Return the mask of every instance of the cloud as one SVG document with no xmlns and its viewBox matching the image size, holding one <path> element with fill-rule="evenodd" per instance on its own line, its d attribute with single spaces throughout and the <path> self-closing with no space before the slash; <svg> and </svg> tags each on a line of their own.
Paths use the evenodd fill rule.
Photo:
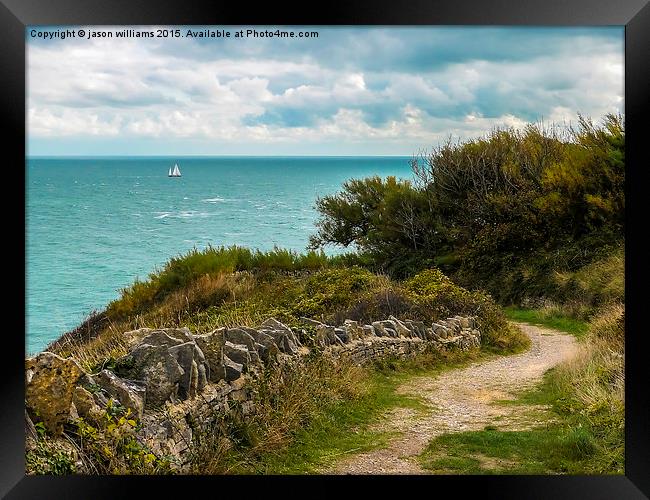
<svg viewBox="0 0 650 500">
<path fill-rule="evenodd" d="M 451 135 L 459 137 L 476 136 L 498 125 L 518 126 L 541 119 L 563 121 L 574 119 L 579 112 L 599 120 L 607 112 L 623 112 L 623 30 L 618 28 L 567 28 L 422 27 L 416 28 L 314 28 L 322 35 L 317 39 L 156 39 L 40 40 L 28 38 L 28 135 L 32 154 L 47 154 L 48 141 L 60 137 L 74 155 L 81 139 L 116 138 L 127 152 L 149 148 L 156 154 L 162 145 L 173 144 L 189 155 L 196 149 L 222 151 L 224 144 L 237 146 L 243 154 L 257 146 L 272 145 L 276 154 L 306 154 L 337 149 L 367 154 L 388 148 L 394 154 L 411 154 L 414 148 L 425 148 Z"/>
</svg>

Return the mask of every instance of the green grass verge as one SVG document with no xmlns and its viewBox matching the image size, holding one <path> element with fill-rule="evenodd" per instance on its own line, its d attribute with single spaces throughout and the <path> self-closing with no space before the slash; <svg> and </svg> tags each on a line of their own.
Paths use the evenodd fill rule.
<svg viewBox="0 0 650 500">
<path fill-rule="evenodd" d="M 550 327 L 573 335 L 577 338 L 584 338 L 588 330 L 588 323 L 584 321 L 554 313 L 536 309 L 525 309 L 514 306 L 510 306 L 503 308 L 508 319 L 515 321 Z"/>
<path fill-rule="evenodd" d="M 434 472 L 445 474 L 585 474 L 583 460 L 593 453 L 594 447 L 592 438 L 587 430 L 565 428 L 561 426 L 549 425 L 525 431 L 507 432 L 496 430 L 487 430 L 445 435 L 440 437 L 433 447 L 427 450 L 423 463 L 424 467 Z"/>
<path fill-rule="evenodd" d="M 622 435 L 612 428 L 603 434 L 603 422 L 596 422 L 582 412 L 575 402 L 556 382 L 554 370 L 550 370 L 546 375 L 542 384 L 533 390 L 522 393 L 517 400 L 503 403 L 522 405 L 522 411 L 526 411 L 526 405 L 547 405 L 549 409 L 546 415 L 548 421 L 528 430 L 518 431 L 499 430 L 497 422 L 479 431 L 446 434 L 433 439 L 419 458 L 423 467 L 436 474 L 624 474 Z"/>
</svg>

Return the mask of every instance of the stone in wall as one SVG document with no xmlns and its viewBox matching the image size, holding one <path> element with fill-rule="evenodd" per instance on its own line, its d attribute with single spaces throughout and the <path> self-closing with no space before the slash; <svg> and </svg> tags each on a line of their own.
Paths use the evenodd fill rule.
<svg viewBox="0 0 650 500">
<path fill-rule="evenodd" d="M 355 341 L 353 340 L 358 340 L 364 337 L 364 329 L 359 325 L 357 321 L 350 320 L 349 318 L 344 321 L 343 328 L 345 329 L 350 340 Z"/>
<path fill-rule="evenodd" d="M 393 326 L 393 328 L 399 336 L 404 337 L 410 338 L 413 336 L 413 332 L 403 323 L 397 318 L 391 315 L 388 320 Z"/>
<path fill-rule="evenodd" d="M 250 362 L 258 362 L 260 359 L 257 347 L 257 342 L 249 333 L 239 328 L 231 328 L 226 330 L 225 337 L 227 341 L 233 344 L 245 346 L 250 356 Z"/>
<path fill-rule="evenodd" d="M 277 345 L 280 351 L 286 354 L 293 355 L 298 354 L 301 344 L 295 333 L 287 326 L 273 318 L 269 318 L 261 324 L 259 330 L 271 336 Z"/>
<path fill-rule="evenodd" d="M 117 361 L 119 372 L 130 379 L 143 381 L 145 388 L 145 401 L 148 406 L 159 406 L 169 399 L 174 400 L 178 398 L 179 381 L 185 372 L 176 359 L 169 351 L 168 347 L 163 345 L 158 346 L 146 344 L 141 344 L 128 354 Z"/>
<path fill-rule="evenodd" d="M 255 345 L 262 361 L 267 362 L 276 359 L 278 354 L 280 351 L 273 337 L 263 332 L 247 327 L 239 327 L 244 331 L 250 335 L 255 341 Z"/>
<path fill-rule="evenodd" d="M 228 356 L 224 356 L 225 381 L 230 381 L 238 379 L 242 374 L 244 370 L 244 365 L 231 360 Z"/>
<path fill-rule="evenodd" d="M 64 359 L 55 354 L 48 352 L 44 352 L 26 360 L 26 407 L 36 422 L 42 421 L 48 431 L 55 436 L 61 434 L 63 430 L 63 424 L 70 416 L 74 389 L 83 371 L 72 359 Z"/>
<path fill-rule="evenodd" d="M 206 334 L 194 336 L 195 341 L 203 353 L 208 369 L 208 380 L 212 382 L 217 382 L 225 377 L 223 350 L 225 343 L 225 336 L 226 328 L 218 328 Z"/>
<path fill-rule="evenodd" d="M 242 365 L 246 366 L 251 363 L 251 357 L 249 352 L 245 345 L 234 344 L 226 340 L 224 348 L 224 355 L 228 357 L 231 360 Z"/>
<path fill-rule="evenodd" d="M 144 409 L 145 387 L 142 383 L 131 380 L 118 378 L 112 371 L 104 369 L 95 378 L 99 386 L 103 388 L 109 395 L 113 396 L 119 400 L 121 405 L 126 408 L 130 408 L 137 419 L 141 419 Z"/>
<path fill-rule="evenodd" d="M 193 397 L 203 389 L 207 383 L 207 377 L 209 373 L 209 366 L 206 362 L 204 354 L 194 340 L 169 347 L 168 351 L 175 359 L 184 372 L 181 376 L 178 382 L 178 394 L 181 399 L 185 399 Z"/>
</svg>

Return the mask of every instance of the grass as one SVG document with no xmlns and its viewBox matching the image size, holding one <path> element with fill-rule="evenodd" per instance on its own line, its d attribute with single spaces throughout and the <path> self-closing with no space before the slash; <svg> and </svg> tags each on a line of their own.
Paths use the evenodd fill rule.
<svg viewBox="0 0 650 500">
<path fill-rule="evenodd" d="M 439 474 L 584 474 L 584 459 L 594 453 L 595 446 L 591 435 L 585 430 L 573 429 L 555 425 L 550 425 L 523 431 L 501 431 L 492 429 L 441 436 L 424 454 L 422 463 L 425 468 Z"/>
<path fill-rule="evenodd" d="M 562 331 L 573 335 L 579 339 L 584 338 L 588 330 L 589 322 L 563 315 L 552 310 L 519 308 L 515 306 L 509 306 L 504 308 L 507 318 L 513 321 L 522 322 L 544 326 Z"/>
<path fill-rule="evenodd" d="M 94 315 L 76 329 L 66 334 L 49 346 L 48 350 L 65 357 L 73 357 L 84 369 L 92 371 L 126 354 L 129 347 L 122 333 L 143 327 L 152 328 L 188 327 L 194 332 L 206 332 L 221 327 L 246 326 L 255 327 L 269 317 L 273 317 L 292 327 L 303 328 L 301 317 L 313 318 L 332 325 L 341 325 L 347 318 L 367 324 L 393 315 L 401 319 L 421 320 L 429 323 L 458 314 L 478 316 L 484 347 L 496 352 L 509 353 L 526 349 L 529 338 L 509 326 L 501 309 L 487 294 L 469 291 L 458 286 L 437 270 L 427 270 L 402 283 L 352 263 L 351 256 L 328 257 L 321 253 L 299 254 L 279 249 L 269 252 L 260 252 L 237 247 L 225 248 L 208 248 L 171 259 L 162 269 L 151 274 L 147 281 L 137 282 L 122 291 L 121 297 L 110 303 L 105 310 Z"/>
<path fill-rule="evenodd" d="M 395 407 L 419 407 L 418 401 L 408 397 L 395 394 L 396 378 L 375 373 L 370 376 L 363 396 L 355 400 L 335 403 L 322 408 L 322 412 L 315 416 L 307 427 L 297 431 L 286 448 L 263 454 L 252 461 L 246 459 L 244 450 L 238 458 L 231 459 L 237 464 L 229 471 L 233 473 L 282 474 L 303 474 L 316 473 L 323 467 L 349 453 L 360 453 L 385 445 L 390 437 L 389 433 L 373 431 L 369 428 L 369 424 L 377 419 L 382 412 Z"/>
<path fill-rule="evenodd" d="M 385 445 L 392 436 L 389 432 L 380 432 L 370 427 L 387 411 L 395 407 L 410 408 L 420 411 L 426 406 L 416 397 L 396 393 L 396 388 L 411 377 L 419 375 L 435 376 L 443 371 L 460 367 L 487 356 L 479 351 L 464 351 L 453 350 L 441 353 L 433 351 L 422 354 L 413 360 L 403 361 L 388 359 L 365 368 L 355 374 L 355 380 L 359 391 L 344 399 L 321 401 L 317 409 L 309 415 L 307 420 L 300 419 L 302 425 L 286 430 L 285 439 L 270 444 L 268 435 L 278 424 L 277 419 L 291 419 L 282 403 L 276 402 L 278 412 L 267 412 L 264 416 L 265 429 L 255 428 L 246 430 L 249 435 L 248 444 L 231 450 L 220 457 L 219 462 L 208 465 L 208 469 L 233 474 L 310 474 L 317 473 L 346 455 L 360 453 Z M 197 473 L 206 473 L 205 460 L 203 457 L 198 463 Z M 346 369 L 342 369 L 334 377 L 345 376 Z M 251 439 L 250 432 L 256 435 Z"/>
</svg>

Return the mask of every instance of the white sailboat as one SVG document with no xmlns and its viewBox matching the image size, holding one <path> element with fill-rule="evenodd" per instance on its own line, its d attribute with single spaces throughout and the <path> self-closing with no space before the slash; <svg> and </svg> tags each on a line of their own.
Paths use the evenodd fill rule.
<svg viewBox="0 0 650 500">
<path fill-rule="evenodd" d="M 175 164 L 173 170 L 170 166 L 169 170 L 168 175 L 170 177 L 181 177 L 181 173 L 179 168 L 177 164 Z"/>
</svg>

